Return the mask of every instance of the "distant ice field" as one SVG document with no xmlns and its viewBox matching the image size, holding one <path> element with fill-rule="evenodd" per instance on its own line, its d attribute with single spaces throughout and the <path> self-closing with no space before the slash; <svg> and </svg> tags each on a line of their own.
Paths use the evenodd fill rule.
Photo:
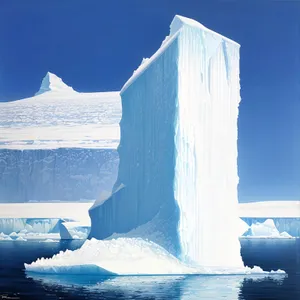
<svg viewBox="0 0 300 300">
<path fill-rule="evenodd" d="M 67 86 L 56 75 L 52 74 L 50 78 L 55 83 L 47 87 L 43 87 L 44 81 L 48 74 L 47 74 L 43 81 L 41 89 L 43 89 L 42 93 L 36 95 L 30 98 L 4 103 L 0 103 L 0 149 L 49 149 L 66 147 L 93 148 L 108 148 L 115 149 L 119 143 L 119 123 L 121 116 L 121 105 L 119 92 L 87 93 L 79 93 Z M 58 88 L 55 85 L 59 79 L 63 85 Z"/>
</svg>

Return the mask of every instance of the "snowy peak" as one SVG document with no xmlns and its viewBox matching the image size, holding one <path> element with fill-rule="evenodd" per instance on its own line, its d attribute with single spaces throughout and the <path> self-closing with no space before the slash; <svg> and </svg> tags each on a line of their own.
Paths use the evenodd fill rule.
<svg viewBox="0 0 300 300">
<path fill-rule="evenodd" d="M 49 72 L 47 72 L 46 76 L 43 78 L 41 86 L 39 90 L 35 95 L 39 95 L 44 93 L 52 91 L 55 92 L 65 92 L 63 91 L 70 92 L 75 92 L 72 87 L 70 87 L 63 82 L 61 78 L 54 74 Z"/>
<path fill-rule="evenodd" d="M 197 27 L 203 29 L 208 29 L 200 23 L 192 19 L 178 15 L 175 15 L 172 22 L 171 21 L 170 30 L 170 34 L 171 36 L 175 34 L 176 32 L 180 30 L 183 25 L 188 25 L 193 27 Z"/>
<path fill-rule="evenodd" d="M 216 36 L 218 36 L 223 40 L 227 41 L 236 45 L 240 46 L 238 43 L 216 32 L 209 29 L 197 21 L 189 18 L 178 15 L 175 15 L 175 16 L 172 21 L 170 27 L 170 36 L 172 36 L 174 35 L 185 25 L 196 28 L 201 29 L 202 31 L 211 33 Z"/>
</svg>

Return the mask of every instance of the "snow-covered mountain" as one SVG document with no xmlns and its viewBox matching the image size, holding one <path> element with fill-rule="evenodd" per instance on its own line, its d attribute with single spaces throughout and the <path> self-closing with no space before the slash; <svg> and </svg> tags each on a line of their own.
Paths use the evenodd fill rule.
<svg viewBox="0 0 300 300">
<path fill-rule="evenodd" d="M 72 87 L 70 87 L 63 82 L 61 78 L 60 78 L 56 75 L 50 72 L 47 72 L 46 76 L 43 78 L 41 86 L 39 90 L 35 95 L 39 95 L 49 91 L 63 93 L 68 93 L 75 92 Z"/>
</svg>

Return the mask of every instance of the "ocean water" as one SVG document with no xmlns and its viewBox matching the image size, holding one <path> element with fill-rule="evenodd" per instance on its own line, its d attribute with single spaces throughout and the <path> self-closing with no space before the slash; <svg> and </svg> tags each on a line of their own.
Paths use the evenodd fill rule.
<svg viewBox="0 0 300 300">
<path fill-rule="evenodd" d="M 232 300 L 239 299 L 300 299 L 300 240 L 274 240 L 242 239 L 241 243 L 242 247 L 241 252 L 245 263 L 250 266 L 259 264 L 266 270 L 276 269 L 280 268 L 286 270 L 288 275 L 256 276 L 144 276 L 101 277 L 97 276 L 66 276 L 27 274 L 24 270 L 24 262 L 28 263 L 42 256 L 49 257 L 61 250 L 75 249 L 81 246 L 82 241 L 63 241 L 52 243 L 46 243 L 37 241 L 29 242 L 12 242 L 8 241 L 0 242 L 0 299 L 85 299 L 219 299 L 228 299 Z"/>
</svg>

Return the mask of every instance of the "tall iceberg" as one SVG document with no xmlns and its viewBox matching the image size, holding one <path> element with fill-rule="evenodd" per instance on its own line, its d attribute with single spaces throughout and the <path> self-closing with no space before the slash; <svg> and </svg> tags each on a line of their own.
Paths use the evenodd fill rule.
<svg viewBox="0 0 300 300">
<path fill-rule="evenodd" d="M 203 266 L 220 267 L 244 267 L 240 253 L 237 187 L 238 182 L 237 165 L 237 128 L 238 108 L 240 100 L 239 69 L 239 45 L 232 41 L 208 29 L 196 21 L 176 15 L 170 27 L 170 33 L 157 52 L 149 59 L 144 61 L 124 86 L 121 92 L 123 116 L 120 123 L 121 139 L 118 149 L 120 160 L 118 177 L 112 194 L 109 198 L 97 201 L 89 211 L 92 223 L 90 237 L 101 239 L 123 235 L 132 237 L 137 236 L 151 240 L 185 262 Z"/>
</svg>

